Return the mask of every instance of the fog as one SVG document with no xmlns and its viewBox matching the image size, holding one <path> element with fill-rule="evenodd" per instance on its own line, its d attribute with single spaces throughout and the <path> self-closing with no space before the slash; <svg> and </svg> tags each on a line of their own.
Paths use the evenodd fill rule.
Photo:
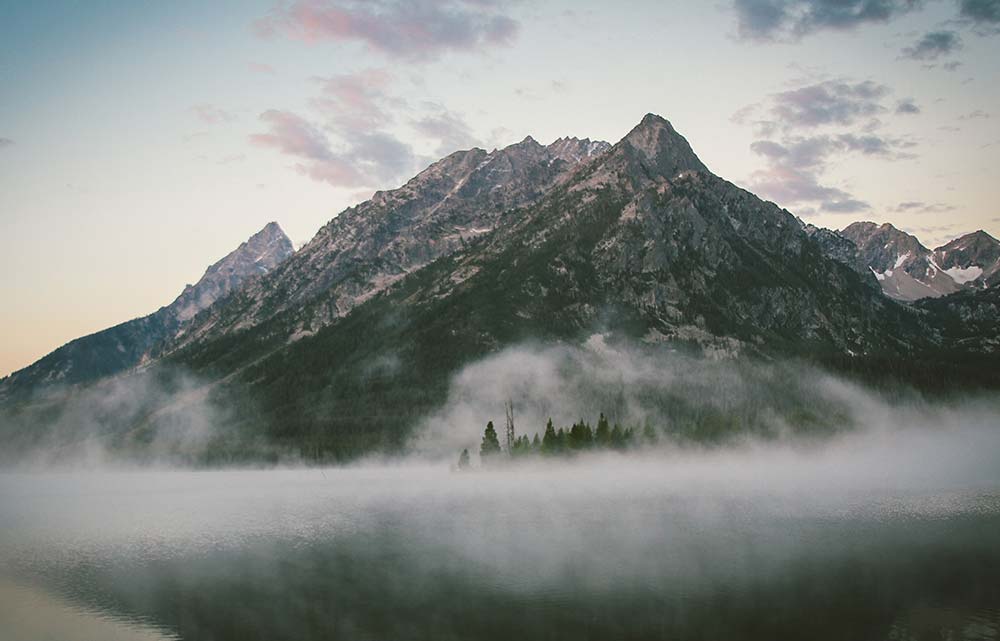
<svg viewBox="0 0 1000 641">
<path fill-rule="evenodd" d="M 0 583 L 16 594 L 51 594 L 77 611 L 128 622 L 143 634 L 195 639 L 562 638 L 955 638 L 985 621 L 986 630 L 997 630 L 1000 558 L 1000 412 L 996 399 L 970 396 L 931 402 L 913 393 L 880 394 L 797 362 L 703 361 L 659 350 L 611 345 L 597 336 L 582 347 L 521 345 L 472 364 L 454 377 L 446 404 L 416 425 L 411 455 L 389 458 L 374 457 L 339 467 L 315 467 L 291 461 L 270 469 L 186 469 L 169 463 L 225 440 L 226 407 L 187 377 L 112 384 L 78 398 L 86 413 L 59 415 L 60 430 L 86 429 L 87 456 L 76 460 L 63 445 L 0 477 Z M 503 402 L 513 399 L 518 433 L 539 433 L 549 416 L 560 426 L 604 412 L 623 425 L 655 425 L 660 440 L 634 449 L 524 458 L 460 471 L 452 469 L 460 448 L 477 451 L 485 420 L 503 421 Z M 152 406 L 160 407 L 145 439 L 107 427 L 109 414 L 139 417 Z M 156 454 L 128 460 L 105 449 L 109 432 L 116 439 L 150 444 Z M 935 621 L 932 636 L 910 634 L 928 621 Z M 44 629 L 50 614 L 29 618 L 34 630 Z M 0 610 L 0 632 L 14 628 Z M 722 428 L 701 438 L 705 426 Z"/>
<path fill-rule="evenodd" d="M 675 351 L 632 344 L 610 344 L 602 335 L 595 335 L 583 345 L 523 345 L 507 349 L 463 369 L 453 379 L 446 404 L 421 422 L 412 443 L 416 456 L 453 458 L 464 448 L 477 452 L 486 421 L 493 420 L 499 433 L 504 423 L 504 402 L 513 400 L 517 433 L 541 434 L 549 417 L 557 427 L 567 427 L 582 419 L 595 426 L 600 412 L 626 427 L 653 426 L 660 438 L 658 448 L 645 447 L 644 456 L 665 454 L 675 458 L 708 448 L 721 450 L 715 455 L 723 458 L 733 451 L 759 459 L 786 453 L 781 465 L 793 465 L 804 457 L 814 466 L 836 457 L 856 458 L 875 470 L 881 456 L 892 457 L 899 447 L 921 458 L 939 447 L 941 457 L 981 458 L 982 454 L 966 444 L 985 440 L 993 444 L 1000 427 L 1000 400 L 994 395 L 959 394 L 929 401 L 912 390 L 896 389 L 890 396 L 797 361 L 708 360 L 684 355 Z M 910 460 L 898 460 L 901 474 Z"/>
<path fill-rule="evenodd" d="M 17 469 L 99 469 L 108 467 L 189 465 L 232 435 L 225 427 L 233 405 L 219 397 L 213 388 L 181 368 L 160 367 L 153 370 L 133 372 L 109 378 L 92 386 L 78 388 L 53 385 L 43 388 L 26 401 L 0 410 L 0 434 L 6 446 L 0 456 L 0 465 Z"/>
</svg>

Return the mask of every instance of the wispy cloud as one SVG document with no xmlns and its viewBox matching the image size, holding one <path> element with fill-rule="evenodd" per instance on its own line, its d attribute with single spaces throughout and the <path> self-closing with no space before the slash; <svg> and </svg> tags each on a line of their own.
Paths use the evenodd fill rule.
<svg viewBox="0 0 1000 641">
<path fill-rule="evenodd" d="M 759 41 L 780 41 L 797 40 L 811 33 L 826 30 L 850 30 L 866 24 L 883 23 L 924 5 L 922 0 L 734 0 L 733 5 L 736 14 L 738 34 L 741 38 Z"/>
<path fill-rule="evenodd" d="M 428 115 L 412 122 L 414 129 L 426 137 L 437 140 L 439 142 L 436 152 L 440 157 L 458 150 L 471 148 L 482 144 L 480 140 L 474 136 L 469 126 L 461 116 L 442 108 L 438 113 Z"/>
<path fill-rule="evenodd" d="M 772 95 L 770 113 L 783 129 L 812 128 L 827 125 L 853 125 L 863 119 L 871 118 L 887 111 L 881 102 L 890 92 L 887 86 L 870 81 L 853 83 L 839 80 L 827 80 Z"/>
<path fill-rule="evenodd" d="M 416 159 L 410 146 L 386 132 L 345 132 L 341 134 L 341 143 L 336 149 L 325 133 L 305 119 L 289 111 L 269 110 L 260 115 L 260 119 L 268 125 L 269 132 L 250 136 L 251 142 L 257 145 L 275 149 L 282 153 L 299 159 L 294 168 L 301 174 L 337 187 L 363 187 L 398 178 L 413 168 Z"/>
<path fill-rule="evenodd" d="M 10 147 L 14 145 L 14 141 L 12 139 L 4 137 L 0 137 L 0 148 Z"/>
<path fill-rule="evenodd" d="M 328 117 L 332 125 L 339 129 L 357 130 L 383 127 L 392 121 L 388 109 L 393 106 L 402 106 L 402 100 L 388 96 L 387 88 L 393 77 L 385 70 L 371 69 L 351 74 L 344 74 L 317 79 L 321 86 L 320 96 L 313 100 L 313 105 Z"/>
<path fill-rule="evenodd" d="M 926 203 L 922 201 L 904 201 L 890 209 L 897 213 L 944 213 L 956 210 L 954 206 L 941 203 Z"/>
<path fill-rule="evenodd" d="M 200 120 L 207 124 L 222 124 L 234 121 L 237 117 L 233 113 L 210 104 L 203 103 L 193 106 L 191 109 Z"/>
<path fill-rule="evenodd" d="M 898 101 L 895 110 L 895 114 L 918 114 L 922 111 L 912 98 L 907 98 Z"/>
<path fill-rule="evenodd" d="M 922 61 L 933 61 L 956 52 L 962 48 L 962 40 L 957 32 L 949 30 L 940 30 L 926 33 L 912 45 L 903 49 L 901 53 L 902 57 Z"/>
<path fill-rule="evenodd" d="M 994 32 L 1000 29 L 1000 0 L 959 0 L 959 12 L 961 19 L 971 23 L 980 30 L 986 30 Z"/>
<path fill-rule="evenodd" d="M 751 174 L 748 186 L 756 193 L 789 207 L 794 206 L 800 211 L 821 211 L 839 213 L 855 213 L 871 209 L 870 205 L 841 187 L 829 184 L 823 178 L 835 158 L 850 154 L 890 160 L 912 159 L 914 142 L 880 132 L 884 125 L 878 117 L 891 112 L 886 104 L 892 93 L 887 86 L 869 81 L 824 80 L 773 94 L 764 103 L 743 108 L 733 116 L 735 122 L 752 125 L 760 139 L 751 144 L 751 150 L 764 160 L 764 166 Z M 892 111 L 902 115 L 919 113 L 919 106 L 910 98 L 898 101 Z"/>
<path fill-rule="evenodd" d="M 471 51 L 510 44 L 518 32 L 519 24 L 507 14 L 507 3 L 500 0 L 370 0 L 366 2 L 354 2 L 347 0 L 297 0 L 291 4 L 277 7 L 254 24 L 257 34 L 266 37 L 279 34 L 309 42 L 329 41 L 338 42 L 359 42 L 371 49 L 395 58 L 414 60 L 432 60 L 449 51 Z"/>
</svg>

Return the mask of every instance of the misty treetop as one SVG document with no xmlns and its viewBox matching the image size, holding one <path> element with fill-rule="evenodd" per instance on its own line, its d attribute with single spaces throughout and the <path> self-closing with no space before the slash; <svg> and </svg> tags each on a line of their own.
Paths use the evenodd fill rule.
<svg viewBox="0 0 1000 641">
<path fill-rule="evenodd" d="M 582 419 L 567 428 L 561 427 L 556 429 L 550 417 L 541 435 L 536 432 L 532 438 L 525 434 L 517 436 L 514 431 L 512 410 L 508 412 L 507 447 L 502 447 L 492 420 L 487 423 L 480 447 L 480 459 L 483 466 L 490 466 L 514 459 L 535 456 L 570 456 L 588 451 L 607 450 L 623 451 L 628 449 L 656 443 L 658 439 L 657 430 L 649 423 L 642 428 L 624 427 L 617 423 L 612 426 L 606 416 L 601 412 L 595 428 Z M 467 469 L 471 467 L 468 449 L 464 449 L 459 458 L 458 469 Z"/>
</svg>

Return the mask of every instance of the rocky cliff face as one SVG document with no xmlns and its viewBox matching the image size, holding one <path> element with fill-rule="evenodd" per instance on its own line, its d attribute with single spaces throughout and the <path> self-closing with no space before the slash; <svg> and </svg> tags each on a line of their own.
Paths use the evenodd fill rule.
<svg viewBox="0 0 1000 641">
<path fill-rule="evenodd" d="M 192 322 L 172 350 L 255 327 L 277 317 L 283 317 L 279 332 L 294 340 L 318 331 L 401 279 L 437 259 L 452 254 L 489 233 L 513 210 L 533 203 L 583 165 L 595 160 L 610 147 L 607 143 L 565 137 L 546 147 L 529 138 L 493 153 L 478 149 L 457 152 L 435 163 L 398 189 L 376 193 L 371 200 L 346 210 L 331 221 L 288 262 Z"/>
<path fill-rule="evenodd" d="M 202 278 L 195 285 L 188 285 L 172 303 L 151 314 L 72 341 L 25 368 L 0 381 L 0 398 L 21 390 L 29 390 L 40 385 L 53 384 L 71 385 L 89 382 L 124 371 L 143 362 L 157 345 L 176 336 L 191 318 L 237 289 L 249 280 L 273 270 L 294 252 L 291 242 L 277 224 L 273 221 L 225 257 L 208 268 Z"/>
<path fill-rule="evenodd" d="M 1000 280 L 1000 242 L 981 231 L 966 235 L 932 251 L 924 246 L 913 236 L 899 230 L 887 223 L 880 225 L 870 222 L 857 222 L 838 233 L 854 243 L 858 250 L 858 262 L 861 268 L 869 268 L 877 278 L 885 294 L 900 301 L 912 301 L 924 298 L 949 295 L 968 287 L 986 287 Z"/>
</svg>

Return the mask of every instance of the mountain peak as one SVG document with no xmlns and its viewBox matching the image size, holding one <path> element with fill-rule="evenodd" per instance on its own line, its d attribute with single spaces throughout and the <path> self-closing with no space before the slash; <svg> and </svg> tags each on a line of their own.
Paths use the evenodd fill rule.
<svg viewBox="0 0 1000 641">
<path fill-rule="evenodd" d="M 187 286 L 181 294 L 169 307 L 179 321 L 187 321 L 201 311 L 239 287 L 249 277 L 267 273 L 294 253 L 293 244 L 277 223 L 272 221 L 226 256 L 209 267 L 197 284 Z"/>
<path fill-rule="evenodd" d="M 653 113 L 648 113 L 616 146 L 627 146 L 638 152 L 646 162 L 652 163 L 657 171 L 663 175 L 671 178 L 684 171 L 709 172 L 707 168 L 696 155 L 687 140 L 675 130 L 669 121 Z"/>
</svg>

